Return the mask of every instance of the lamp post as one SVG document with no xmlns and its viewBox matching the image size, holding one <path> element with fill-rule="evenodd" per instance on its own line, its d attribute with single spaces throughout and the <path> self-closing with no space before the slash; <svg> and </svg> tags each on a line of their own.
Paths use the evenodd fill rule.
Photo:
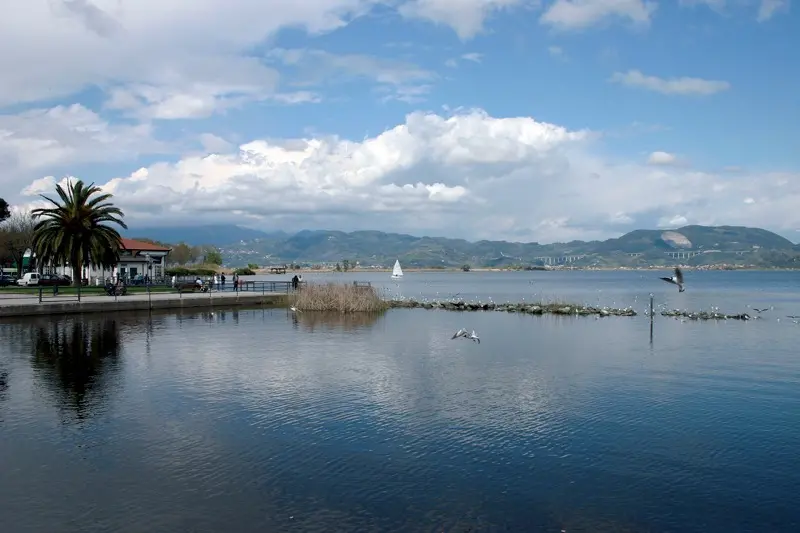
<svg viewBox="0 0 800 533">
<path fill-rule="evenodd" d="M 148 305 L 149 309 L 152 309 L 151 296 L 151 292 L 150 287 L 152 276 L 152 259 L 149 253 L 146 253 L 145 256 L 147 263 L 147 269 L 148 273 L 145 280 L 147 289 L 148 299 Z"/>
</svg>

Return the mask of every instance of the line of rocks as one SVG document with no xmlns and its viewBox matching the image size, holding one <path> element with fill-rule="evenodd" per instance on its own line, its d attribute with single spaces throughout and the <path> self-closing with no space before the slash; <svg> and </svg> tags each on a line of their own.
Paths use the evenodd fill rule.
<svg viewBox="0 0 800 533">
<path fill-rule="evenodd" d="M 566 304 L 524 303 L 508 303 L 498 304 L 490 302 L 486 303 L 457 301 L 419 301 L 410 299 L 402 300 L 388 300 L 389 308 L 412 308 L 435 309 L 454 311 L 492 311 L 538 315 L 546 314 L 588 316 L 592 315 L 604 317 L 609 316 L 636 316 L 637 314 L 631 307 L 623 309 Z"/>
<path fill-rule="evenodd" d="M 682 310 L 671 310 L 663 311 L 659 314 L 666 317 L 681 318 L 685 318 L 693 320 L 746 320 L 744 321 L 754 319 L 748 313 L 729 314 L 714 312 L 708 312 L 704 311 L 698 312 L 680 311 Z"/>
</svg>

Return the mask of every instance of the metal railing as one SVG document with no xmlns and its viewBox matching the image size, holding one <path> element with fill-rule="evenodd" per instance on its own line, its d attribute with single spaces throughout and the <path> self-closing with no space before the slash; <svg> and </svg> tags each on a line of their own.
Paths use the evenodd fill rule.
<svg viewBox="0 0 800 533">
<path fill-rule="evenodd" d="M 34 303 L 81 301 L 87 297 L 124 298 L 130 295 L 148 295 L 153 296 L 171 294 L 181 297 L 185 294 L 203 294 L 238 293 L 255 295 L 260 294 L 288 294 L 294 291 L 292 281 L 260 281 L 242 280 L 236 287 L 231 281 L 224 284 L 203 283 L 202 288 L 189 281 L 172 285 L 169 281 L 159 284 L 125 285 L 125 294 L 109 294 L 105 286 L 92 285 L 75 287 L 71 286 L 21 286 L 11 285 L 0 288 L 0 307 L 4 302 L 11 303 L 22 303 L 18 300 L 25 300 Z M 304 284 L 300 281 L 299 286 Z"/>
</svg>

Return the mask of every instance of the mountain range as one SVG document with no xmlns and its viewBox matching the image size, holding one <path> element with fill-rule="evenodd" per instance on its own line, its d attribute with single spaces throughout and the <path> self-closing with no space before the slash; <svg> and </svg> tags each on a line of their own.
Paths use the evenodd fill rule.
<svg viewBox="0 0 800 533">
<path fill-rule="evenodd" d="M 481 240 L 476 242 L 442 237 L 424 237 L 376 231 L 345 232 L 322 230 L 304 230 L 294 234 L 282 232 L 267 232 L 229 225 L 207 225 L 187 227 L 144 228 L 126 232 L 127 237 L 152 239 L 167 243 L 185 242 L 192 245 L 215 245 L 222 251 L 226 265 L 297 263 L 301 264 L 334 263 L 345 260 L 365 266 L 390 266 L 398 258 L 405 267 L 498 267 L 567 264 L 578 266 L 632 266 L 684 264 L 696 265 L 719 264 L 748 265 L 760 267 L 800 267 L 800 246 L 777 234 L 763 229 L 738 226 L 706 226 L 692 225 L 670 230 L 635 230 L 619 237 L 601 241 L 577 241 L 549 244 Z"/>
</svg>

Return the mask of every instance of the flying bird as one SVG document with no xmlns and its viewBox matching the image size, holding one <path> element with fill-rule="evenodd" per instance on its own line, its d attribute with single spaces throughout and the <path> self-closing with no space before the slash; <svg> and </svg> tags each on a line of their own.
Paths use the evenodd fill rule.
<svg viewBox="0 0 800 533">
<path fill-rule="evenodd" d="M 468 332 L 465 328 L 460 328 L 451 338 L 451 340 L 460 337 L 466 337 L 468 336 Z"/>
<path fill-rule="evenodd" d="M 761 309 L 757 308 L 753 308 L 753 310 L 759 313 L 765 312 L 765 311 L 769 310 L 769 308 L 765 308 Z"/>
<path fill-rule="evenodd" d="M 463 337 L 467 339 L 473 340 L 473 342 L 480 343 L 480 339 L 477 335 L 474 330 L 470 333 L 465 329 L 461 327 L 451 338 L 451 340 L 459 337 Z"/>
<path fill-rule="evenodd" d="M 660 279 L 678 286 L 679 292 L 684 292 L 683 278 L 683 274 L 680 268 L 676 267 L 674 270 L 674 274 L 671 278 L 665 277 L 661 277 Z"/>
</svg>

